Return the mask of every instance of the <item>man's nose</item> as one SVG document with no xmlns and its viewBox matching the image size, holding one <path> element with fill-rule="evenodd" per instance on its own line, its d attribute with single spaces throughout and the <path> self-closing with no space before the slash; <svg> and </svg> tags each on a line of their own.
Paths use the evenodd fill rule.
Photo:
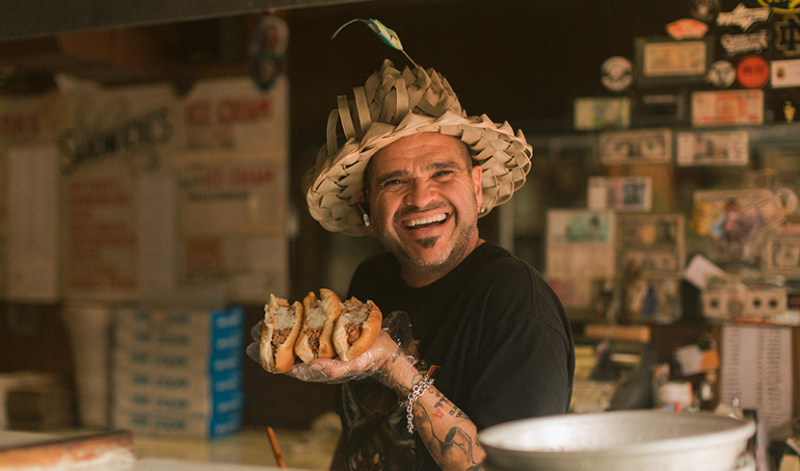
<svg viewBox="0 0 800 471">
<path fill-rule="evenodd" d="M 434 192 L 433 185 L 429 181 L 422 179 L 414 179 L 409 187 L 409 190 L 404 200 L 407 205 L 423 208 L 434 199 Z"/>
</svg>

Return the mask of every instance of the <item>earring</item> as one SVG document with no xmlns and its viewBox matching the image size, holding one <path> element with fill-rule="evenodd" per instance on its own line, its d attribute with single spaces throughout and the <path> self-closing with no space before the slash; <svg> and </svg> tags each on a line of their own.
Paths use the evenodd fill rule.
<svg viewBox="0 0 800 471">
<path fill-rule="evenodd" d="M 480 210 L 479 213 L 482 214 L 486 213 L 487 209 L 486 205 L 485 204 L 481 204 Z"/>
<path fill-rule="evenodd" d="M 365 205 L 361 203 L 357 203 L 356 205 L 356 209 L 357 211 L 360 215 L 364 224 L 367 228 L 371 226 L 371 221 L 367 212 Z"/>
</svg>

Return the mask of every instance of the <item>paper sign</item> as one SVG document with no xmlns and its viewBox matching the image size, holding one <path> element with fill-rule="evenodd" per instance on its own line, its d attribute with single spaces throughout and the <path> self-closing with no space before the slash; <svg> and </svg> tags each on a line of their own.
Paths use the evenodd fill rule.
<svg viewBox="0 0 800 471">
<path fill-rule="evenodd" d="M 692 126 L 743 125 L 759 125 L 763 123 L 764 117 L 764 90 L 732 90 L 730 91 L 695 92 L 691 93 Z"/>
<path fill-rule="evenodd" d="M 8 175 L 9 179 L 8 208 L 8 298 L 13 301 L 47 303 L 56 302 L 59 296 L 59 252 L 58 248 L 59 202 L 59 191 L 58 152 L 56 147 L 15 147 L 8 151 Z"/>
<path fill-rule="evenodd" d="M 721 346 L 722 350 L 720 388 L 720 403 L 731 404 L 734 397 L 738 398 L 740 406 L 744 409 L 757 409 L 759 421 L 763 419 L 770 430 L 788 422 L 792 417 L 793 394 L 792 390 L 793 376 L 796 367 L 793 363 L 791 328 L 780 327 L 744 326 L 727 325 L 722 327 Z"/>
<path fill-rule="evenodd" d="M 749 158 L 749 133 L 745 131 L 734 131 L 732 132 L 683 132 L 677 134 L 677 151 L 676 160 L 679 166 L 699 166 L 708 165 L 712 166 L 747 165 Z"/>
<path fill-rule="evenodd" d="M 286 162 L 289 152 L 288 107 L 288 84 L 286 76 L 277 76 L 268 93 L 260 90 L 249 77 L 234 77 L 199 81 L 192 91 L 186 96 L 182 103 L 184 121 L 181 142 L 182 149 L 175 161 L 180 167 L 192 163 L 217 164 L 221 161 L 269 161 Z"/>
<path fill-rule="evenodd" d="M 229 235 L 250 235 L 283 234 L 286 203 L 286 174 L 282 164 L 273 163 L 244 164 L 185 171 L 180 175 L 181 211 L 181 230 L 185 235 L 193 237 L 213 237 Z"/>
<path fill-rule="evenodd" d="M 800 59 L 795 59 L 791 60 L 775 60 L 771 62 L 771 84 L 773 88 L 781 88 L 800 87 Z"/>
<path fill-rule="evenodd" d="M 695 255 L 684 272 L 684 278 L 701 290 L 706 290 L 706 285 L 707 277 L 717 275 L 717 276 L 722 275 L 725 273 L 722 269 L 701 255 Z"/>
<path fill-rule="evenodd" d="M 65 286 L 68 297 L 115 301 L 135 298 L 137 286 L 137 249 L 136 198 L 135 185 L 124 167 L 80 176 L 74 175 L 66 178 L 64 195 L 65 205 Z"/>
</svg>

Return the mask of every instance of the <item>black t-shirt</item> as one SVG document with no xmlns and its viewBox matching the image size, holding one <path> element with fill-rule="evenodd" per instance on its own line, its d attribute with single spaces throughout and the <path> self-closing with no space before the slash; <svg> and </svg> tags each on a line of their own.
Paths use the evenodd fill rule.
<svg viewBox="0 0 800 471">
<path fill-rule="evenodd" d="M 480 430 L 492 425 L 522 418 L 567 413 L 570 403 L 574 365 L 573 339 L 567 318 L 556 296 L 536 270 L 504 249 L 490 243 L 484 243 L 476 248 L 463 262 L 442 278 L 422 288 L 410 288 L 401 280 L 399 264 L 391 254 L 384 253 L 368 258 L 356 269 L 348 295 L 363 300 L 371 299 L 386 315 L 396 310 L 407 311 L 421 360 L 417 367 L 434 377 L 436 388 L 469 416 Z M 415 442 L 406 429 L 405 409 L 398 407 L 396 394 L 373 380 L 346 383 L 338 388 L 338 412 L 342 418 L 346 440 L 345 455 L 353 469 L 439 469 L 422 443 Z"/>
</svg>

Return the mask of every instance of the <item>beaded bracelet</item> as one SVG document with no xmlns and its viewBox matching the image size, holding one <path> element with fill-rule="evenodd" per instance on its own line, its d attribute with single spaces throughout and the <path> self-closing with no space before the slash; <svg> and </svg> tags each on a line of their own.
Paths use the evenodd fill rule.
<svg viewBox="0 0 800 471">
<path fill-rule="evenodd" d="M 400 404 L 406 406 L 408 426 L 407 426 L 409 433 L 413 433 L 414 428 L 412 423 L 413 417 L 413 405 L 433 384 L 435 380 L 430 377 L 427 373 L 424 373 L 419 383 L 414 386 L 408 396 L 408 399 Z"/>
</svg>

